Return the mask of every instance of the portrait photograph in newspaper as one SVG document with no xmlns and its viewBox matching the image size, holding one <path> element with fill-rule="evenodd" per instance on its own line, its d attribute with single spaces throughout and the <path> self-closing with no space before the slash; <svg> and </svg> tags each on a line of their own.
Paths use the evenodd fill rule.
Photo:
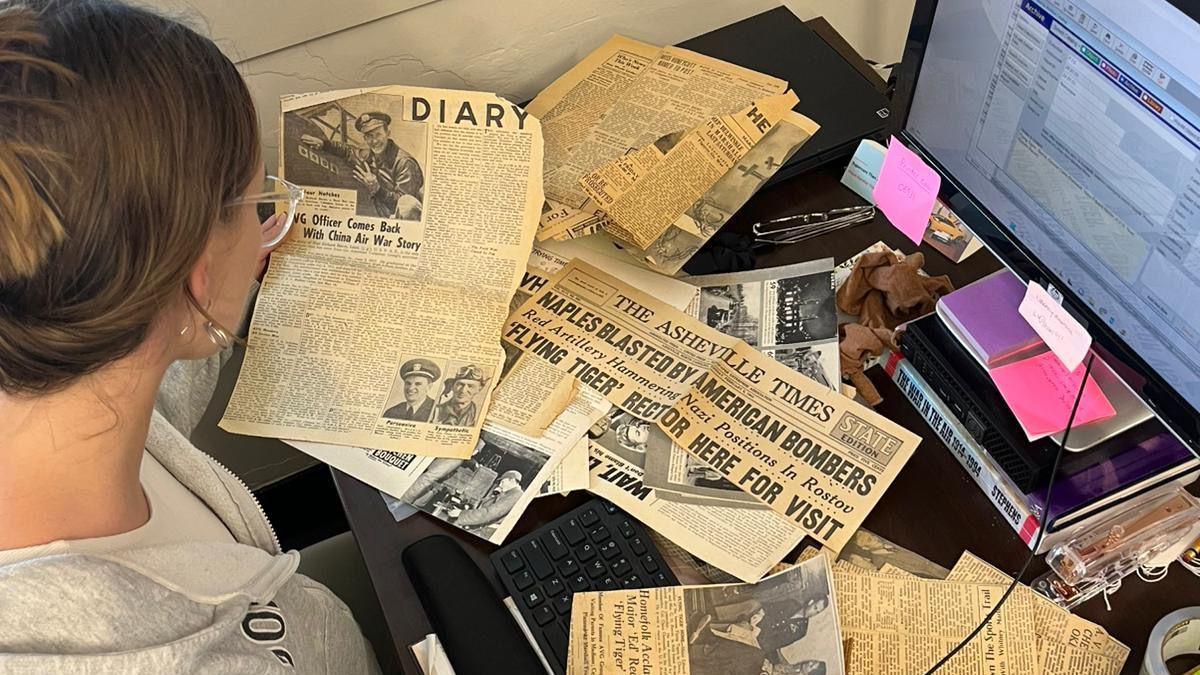
<svg viewBox="0 0 1200 675">
<path fill-rule="evenodd" d="M 283 117 L 283 160 L 290 181 L 302 185 L 354 192 L 355 213 L 364 216 L 410 221 L 419 221 L 424 201 L 425 175 L 428 168 L 429 125 L 405 120 L 406 106 L 411 108 L 411 101 L 403 96 L 364 93 L 287 111 Z"/>
</svg>

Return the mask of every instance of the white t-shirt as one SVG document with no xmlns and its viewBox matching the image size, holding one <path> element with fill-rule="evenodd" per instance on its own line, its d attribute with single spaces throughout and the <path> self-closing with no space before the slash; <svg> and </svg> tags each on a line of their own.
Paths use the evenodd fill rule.
<svg viewBox="0 0 1200 675">
<path fill-rule="evenodd" d="M 30 547 L 0 551 L 0 565 L 66 553 L 93 554 L 147 547 L 158 544 L 199 541 L 235 543 L 232 534 L 210 509 L 173 476 L 148 452 L 144 451 L 140 471 L 140 479 L 150 512 L 149 520 L 143 525 L 131 531 L 111 536 L 74 540 L 61 540 Z"/>
</svg>

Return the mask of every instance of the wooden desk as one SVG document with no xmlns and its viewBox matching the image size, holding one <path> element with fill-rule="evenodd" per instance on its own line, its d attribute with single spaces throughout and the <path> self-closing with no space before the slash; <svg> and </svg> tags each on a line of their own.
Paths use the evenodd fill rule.
<svg viewBox="0 0 1200 675">
<path fill-rule="evenodd" d="M 869 372 L 885 399 L 878 411 L 923 437 L 921 445 L 865 521 L 866 528 L 949 568 L 966 549 L 1010 574 L 1018 571 L 1029 553 L 964 470 L 880 369 Z M 349 520 L 361 548 L 406 672 L 420 673 L 408 647 L 431 631 L 400 562 L 401 551 L 409 544 L 437 532 L 451 535 L 465 546 L 501 590 L 486 556 L 496 547 L 418 513 L 397 525 L 376 490 L 335 470 L 335 479 Z M 1163 581 L 1151 585 L 1131 577 L 1111 600 L 1112 612 L 1106 611 L 1102 598 L 1092 599 L 1077 613 L 1100 624 L 1132 649 L 1124 673 L 1137 673 L 1149 630 L 1165 614 L 1183 606 L 1200 605 L 1200 582 L 1176 566 Z M 839 171 L 825 170 L 797 178 L 761 192 L 729 223 L 730 228 L 742 232 L 758 219 L 862 203 L 838 182 Z M 838 263 L 879 240 L 909 253 L 915 247 L 880 217 L 872 223 L 779 249 L 758 257 L 761 268 L 832 256 Z M 958 287 L 998 269 L 1001 265 L 984 249 L 957 266 L 923 244 L 927 270 L 931 275 L 948 274 Z M 589 498 L 585 492 L 537 499 L 515 528 L 514 539 Z M 1036 561 L 1026 582 L 1045 571 L 1044 562 Z"/>
</svg>

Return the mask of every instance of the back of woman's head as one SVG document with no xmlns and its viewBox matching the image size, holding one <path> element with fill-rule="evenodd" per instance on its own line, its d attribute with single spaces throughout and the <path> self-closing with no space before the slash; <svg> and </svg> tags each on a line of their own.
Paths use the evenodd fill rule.
<svg viewBox="0 0 1200 675">
<path fill-rule="evenodd" d="M 157 316 L 183 298 L 183 285 L 224 214 L 222 205 L 243 192 L 253 179 L 258 157 L 258 126 L 249 93 L 232 63 L 210 41 L 178 23 L 143 10 L 112 2 L 79 0 L 0 0 L 0 391 L 21 395 L 52 391 L 129 354 L 143 343 Z"/>
</svg>

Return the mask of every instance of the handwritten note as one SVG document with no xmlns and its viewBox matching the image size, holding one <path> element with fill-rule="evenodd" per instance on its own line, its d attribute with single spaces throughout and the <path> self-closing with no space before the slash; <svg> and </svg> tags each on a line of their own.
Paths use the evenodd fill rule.
<svg viewBox="0 0 1200 675">
<path fill-rule="evenodd" d="M 1026 319 L 1031 326 L 1068 370 L 1074 370 L 1081 364 L 1091 345 L 1092 339 L 1086 329 L 1073 317 L 1038 283 L 1030 282 L 1023 299 L 1018 308 L 1019 314 Z"/>
<path fill-rule="evenodd" d="M 940 176 L 893 136 L 889 142 L 887 154 L 872 193 L 875 203 L 893 225 L 910 239 L 915 244 L 919 245 L 929 221 L 940 186 Z"/>
<path fill-rule="evenodd" d="M 1053 352 L 1044 352 L 1036 356 L 991 370 L 990 375 L 997 388 L 1029 438 L 1034 440 L 1065 430 L 1080 386 L 1083 382 L 1084 365 L 1068 371 Z M 1074 422 L 1074 427 L 1115 416 L 1115 410 L 1094 379 L 1089 374 Z"/>
</svg>

